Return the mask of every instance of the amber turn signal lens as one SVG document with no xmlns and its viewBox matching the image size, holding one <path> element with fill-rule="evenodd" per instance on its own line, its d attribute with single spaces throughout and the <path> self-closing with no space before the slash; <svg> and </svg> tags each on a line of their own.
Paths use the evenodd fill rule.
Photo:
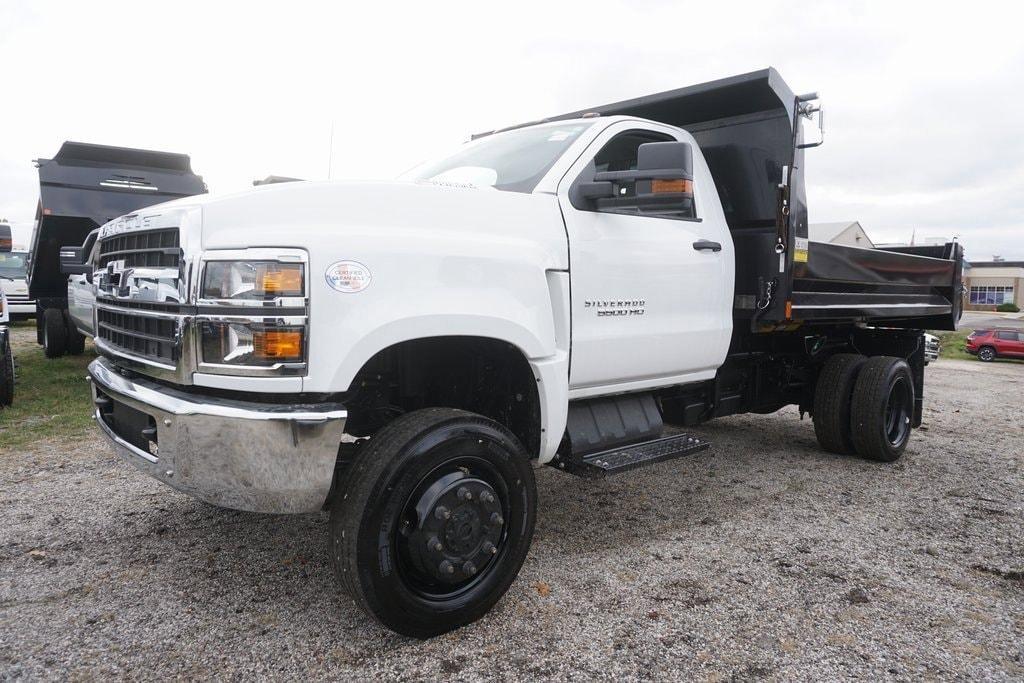
<svg viewBox="0 0 1024 683">
<path fill-rule="evenodd" d="M 691 180 L 681 179 L 657 179 L 652 180 L 651 193 L 693 193 L 693 184 Z"/>
<path fill-rule="evenodd" d="M 301 296 L 303 292 L 303 273 L 301 265 L 271 264 L 261 264 L 257 289 L 261 290 L 264 294 L 284 296 Z"/>
<path fill-rule="evenodd" d="M 284 361 L 301 361 L 303 357 L 303 335 L 301 331 L 282 331 L 266 330 L 266 331 L 253 331 L 253 338 L 254 356 L 261 360 Z"/>
</svg>

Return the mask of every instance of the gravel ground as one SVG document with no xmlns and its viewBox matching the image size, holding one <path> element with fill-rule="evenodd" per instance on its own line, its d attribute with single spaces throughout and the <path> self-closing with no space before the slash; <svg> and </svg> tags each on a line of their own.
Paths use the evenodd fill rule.
<svg viewBox="0 0 1024 683">
<path fill-rule="evenodd" d="M 1021 413 L 1024 365 L 943 360 L 928 369 L 926 419 L 900 463 L 880 466 L 817 451 L 811 425 L 789 408 L 776 415 L 724 418 L 699 430 L 715 444 L 709 452 L 604 481 L 583 481 L 547 468 L 539 469 L 540 513 L 533 549 L 516 584 L 492 612 L 479 623 L 425 643 L 383 631 L 336 588 L 326 560 L 326 515 L 272 517 L 214 509 L 175 492 L 118 461 L 96 436 L 70 444 L 50 441 L 0 460 L 0 678 L 203 678 L 508 679 L 512 678 L 877 679 L 1024 679 L 1024 430 Z"/>
</svg>

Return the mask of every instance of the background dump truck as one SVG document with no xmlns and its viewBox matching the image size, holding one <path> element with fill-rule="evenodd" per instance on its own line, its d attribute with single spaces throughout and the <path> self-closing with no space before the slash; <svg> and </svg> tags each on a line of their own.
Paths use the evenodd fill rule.
<svg viewBox="0 0 1024 683">
<path fill-rule="evenodd" d="M 40 193 L 28 270 L 29 297 L 36 300 L 37 342 L 44 346 L 47 357 L 58 357 L 66 352 L 81 353 L 85 339 L 68 317 L 68 276 L 61 268 L 59 253 L 63 246 L 81 247 L 90 232 L 114 218 L 154 204 L 206 192 L 207 188 L 201 177 L 193 174 L 188 155 L 74 142 L 64 143 L 53 159 L 36 159 L 40 182 Z"/>
<path fill-rule="evenodd" d="M 450 630 L 482 616 L 512 584 L 529 550 L 538 508 L 533 465 L 546 464 L 576 475 L 607 476 L 707 449 L 706 439 L 688 430 L 707 420 L 740 413 L 770 413 L 791 404 L 812 415 L 818 442 L 827 450 L 884 462 L 899 459 L 922 417 L 925 329 L 955 329 L 960 314 L 962 253 L 957 243 L 892 251 L 809 242 L 804 154 L 821 140 L 812 123 L 819 111 L 815 95 L 796 96 L 771 69 L 585 110 L 482 135 L 392 182 L 292 182 L 154 207 L 103 225 L 98 236 L 96 345 L 101 355 L 90 366 L 98 426 L 124 460 L 172 487 L 217 505 L 263 512 L 331 511 L 329 552 L 340 584 L 377 620 L 400 633 L 423 637 Z M 114 264 L 130 243 L 137 245 L 126 262 Z M 167 256 L 158 269 L 139 266 Z"/>
</svg>

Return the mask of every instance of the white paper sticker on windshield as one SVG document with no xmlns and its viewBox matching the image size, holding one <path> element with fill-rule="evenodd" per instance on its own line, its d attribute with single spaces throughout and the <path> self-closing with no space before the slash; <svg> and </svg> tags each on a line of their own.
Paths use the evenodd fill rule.
<svg viewBox="0 0 1024 683">
<path fill-rule="evenodd" d="M 575 131 L 571 130 L 557 130 L 548 137 L 548 141 L 553 142 L 563 141 L 567 139 L 572 136 Z"/>
</svg>

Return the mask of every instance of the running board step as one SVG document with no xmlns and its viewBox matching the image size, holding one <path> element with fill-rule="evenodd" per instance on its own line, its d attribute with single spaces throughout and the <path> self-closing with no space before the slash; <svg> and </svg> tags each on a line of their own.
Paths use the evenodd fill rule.
<svg viewBox="0 0 1024 683">
<path fill-rule="evenodd" d="M 600 477 L 624 472 L 648 465 L 692 454 L 710 448 L 710 443 L 691 434 L 683 433 L 657 439 L 629 446 L 621 447 L 587 455 L 577 460 L 564 462 L 564 469 L 578 475 L 594 477 Z"/>
</svg>

